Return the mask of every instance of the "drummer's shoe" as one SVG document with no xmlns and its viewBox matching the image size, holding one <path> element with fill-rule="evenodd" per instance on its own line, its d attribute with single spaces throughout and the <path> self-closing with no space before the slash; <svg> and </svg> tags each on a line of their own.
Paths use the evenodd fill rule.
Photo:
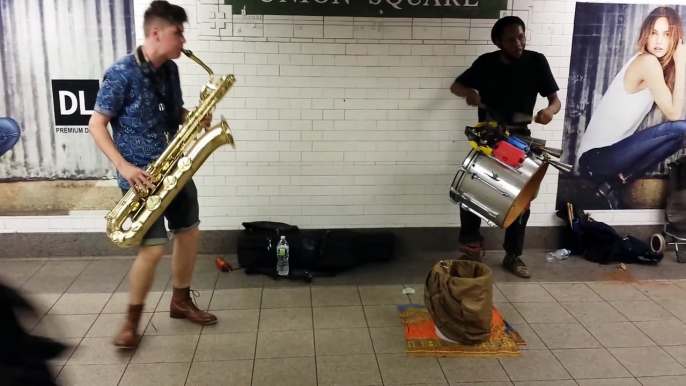
<svg viewBox="0 0 686 386">
<path fill-rule="evenodd" d="M 510 255 L 506 255 L 504 259 L 502 264 L 504 268 L 511 272 L 515 275 L 522 278 L 530 278 L 531 274 L 528 268 L 523 261 L 520 256 L 515 257 Z"/>
<path fill-rule="evenodd" d="M 463 252 L 463 256 L 459 258 L 462 260 L 469 260 L 473 261 L 482 262 L 482 258 L 485 254 L 482 242 L 473 242 L 471 243 L 465 243 L 460 251 Z"/>
</svg>

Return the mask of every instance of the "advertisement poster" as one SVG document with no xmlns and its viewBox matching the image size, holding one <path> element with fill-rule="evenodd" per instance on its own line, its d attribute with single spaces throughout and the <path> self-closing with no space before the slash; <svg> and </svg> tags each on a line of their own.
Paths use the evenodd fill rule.
<svg viewBox="0 0 686 386">
<path fill-rule="evenodd" d="M 686 108 L 684 104 L 686 49 L 683 44 L 686 15 L 686 5 L 669 5 L 577 3 L 576 8 L 562 148 L 563 154 L 561 161 L 574 167 L 573 176 L 559 176 L 557 209 L 565 208 L 568 201 L 587 210 L 664 209 L 668 190 L 668 164 L 684 154 L 686 131 Z"/>
<path fill-rule="evenodd" d="M 96 209 L 71 206 L 54 202 L 64 193 L 71 196 L 103 181 L 115 179 L 115 171 L 108 160 L 97 147 L 88 131 L 87 126 L 104 71 L 118 59 L 135 48 L 133 0 L 114 1 L 108 0 L 74 1 L 68 0 L 0 0 L 0 121 L 12 122 L 20 127 L 21 135 L 17 143 L 0 154 L 0 192 L 3 197 L 0 212 L 49 211 L 63 206 L 67 209 Z M 73 187 L 74 193 L 68 193 L 69 187 Z M 112 206 L 109 202 L 100 206 Z"/>
</svg>

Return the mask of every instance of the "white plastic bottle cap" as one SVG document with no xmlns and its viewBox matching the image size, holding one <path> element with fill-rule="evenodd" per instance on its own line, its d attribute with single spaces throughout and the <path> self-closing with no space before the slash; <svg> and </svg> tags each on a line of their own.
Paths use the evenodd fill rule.
<svg viewBox="0 0 686 386">
<path fill-rule="evenodd" d="M 281 236 L 281 239 L 284 240 L 285 238 L 285 236 Z"/>
</svg>

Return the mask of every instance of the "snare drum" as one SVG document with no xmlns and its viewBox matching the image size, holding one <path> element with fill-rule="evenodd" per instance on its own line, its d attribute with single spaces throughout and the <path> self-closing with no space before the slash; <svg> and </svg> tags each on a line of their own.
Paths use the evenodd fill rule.
<svg viewBox="0 0 686 386">
<path fill-rule="evenodd" d="M 462 164 L 453 181 L 449 192 L 450 200 L 454 203 L 484 219 L 489 225 L 506 228 L 516 220 L 535 196 L 546 173 L 548 164 L 528 155 L 520 167 L 512 167 L 491 156 L 484 154 L 472 149 Z"/>
</svg>

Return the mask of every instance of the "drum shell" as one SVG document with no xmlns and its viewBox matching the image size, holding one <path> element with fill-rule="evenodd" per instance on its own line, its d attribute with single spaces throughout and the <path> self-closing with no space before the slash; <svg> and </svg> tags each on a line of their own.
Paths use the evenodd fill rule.
<svg viewBox="0 0 686 386">
<path fill-rule="evenodd" d="M 526 208 L 536 193 L 545 174 L 548 165 L 530 156 L 526 157 L 521 167 L 515 168 L 505 165 L 494 158 L 472 150 L 468 155 L 456 175 L 450 190 L 450 198 L 453 203 L 460 205 L 474 213 L 493 225 L 503 228 L 507 228 Z"/>
</svg>

